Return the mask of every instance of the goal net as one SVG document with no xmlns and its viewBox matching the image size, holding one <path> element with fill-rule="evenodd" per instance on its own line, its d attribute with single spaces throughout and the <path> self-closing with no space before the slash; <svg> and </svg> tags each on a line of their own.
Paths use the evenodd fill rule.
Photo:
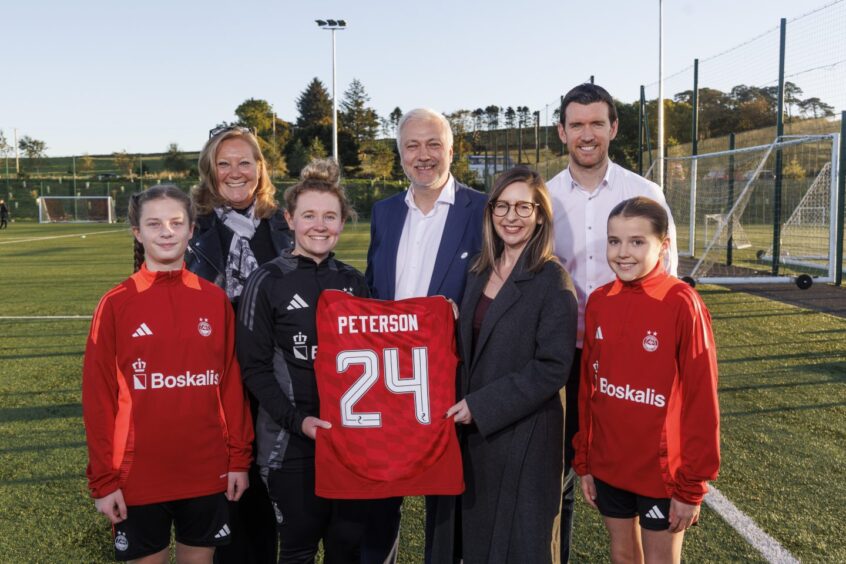
<svg viewBox="0 0 846 564">
<path fill-rule="evenodd" d="M 780 251 L 781 261 L 785 263 L 817 270 L 825 269 L 829 251 L 828 232 L 831 221 L 829 204 L 830 198 L 830 187 L 832 183 L 831 166 L 829 161 L 820 171 L 783 227 Z M 773 255 L 772 244 L 762 258 L 771 259 Z"/>
<path fill-rule="evenodd" d="M 693 156 L 670 156 L 665 159 L 665 194 L 676 224 L 680 256 L 679 275 L 705 282 L 722 283 L 764 282 L 789 280 L 800 274 L 810 274 L 820 281 L 834 280 L 836 236 L 838 134 L 783 137 L 771 144 Z M 781 207 L 777 205 L 779 189 Z"/>
<path fill-rule="evenodd" d="M 707 246 L 715 233 L 719 233 L 719 245 L 731 244 L 734 249 L 745 249 L 751 247 L 751 243 L 743 228 L 736 217 L 732 217 L 730 226 L 727 225 L 729 217 L 723 214 L 707 214 L 705 217 L 705 224 L 704 235 L 702 245 Z"/>
<path fill-rule="evenodd" d="M 73 223 L 94 222 L 113 223 L 115 219 L 115 204 L 112 196 L 40 196 L 38 200 L 39 223 L 49 223 L 58 222 Z"/>
</svg>

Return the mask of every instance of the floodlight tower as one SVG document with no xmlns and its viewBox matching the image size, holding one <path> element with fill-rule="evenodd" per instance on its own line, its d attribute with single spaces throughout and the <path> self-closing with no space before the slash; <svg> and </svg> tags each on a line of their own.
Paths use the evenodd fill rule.
<svg viewBox="0 0 846 564">
<path fill-rule="evenodd" d="M 330 19 L 326 20 L 314 20 L 321 29 L 332 31 L 332 88 L 333 106 L 332 129 L 332 155 L 336 162 L 339 163 L 338 152 L 337 127 L 337 109 L 336 74 L 336 54 L 335 31 L 347 29 L 345 20 L 337 20 Z"/>
</svg>

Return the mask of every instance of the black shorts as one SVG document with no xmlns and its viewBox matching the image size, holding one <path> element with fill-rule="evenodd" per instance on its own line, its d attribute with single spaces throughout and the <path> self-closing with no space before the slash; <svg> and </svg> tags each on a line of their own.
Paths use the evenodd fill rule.
<svg viewBox="0 0 846 564">
<path fill-rule="evenodd" d="M 610 485 L 594 477 L 597 496 L 595 502 L 601 514 L 606 517 L 623 519 L 640 516 L 640 526 L 645 529 L 658 531 L 667 530 L 669 526 L 669 518 L 670 498 L 653 498 L 639 495 Z"/>
<path fill-rule="evenodd" d="M 115 554 L 115 559 L 119 561 L 132 560 L 157 553 L 169 546 L 171 537 L 171 526 L 175 526 L 175 537 L 177 542 L 188 546 L 209 547 L 229 544 L 230 532 L 227 500 L 222 492 L 212 495 L 145 505 L 127 506 L 127 519 L 113 527 Z"/>
</svg>

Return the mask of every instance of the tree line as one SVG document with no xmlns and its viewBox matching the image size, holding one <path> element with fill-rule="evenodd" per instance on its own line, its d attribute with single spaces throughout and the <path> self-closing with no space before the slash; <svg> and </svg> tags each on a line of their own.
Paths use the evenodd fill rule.
<svg viewBox="0 0 846 564">
<path fill-rule="evenodd" d="M 296 99 L 298 116 L 290 122 L 278 116 L 268 101 L 250 97 L 233 110 L 237 120 L 220 122 L 218 126 L 238 125 L 250 128 L 255 133 L 274 176 L 296 176 L 310 159 L 327 156 L 332 143 L 332 99 L 323 82 L 314 77 Z M 452 125 L 455 136 L 453 173 L 462 181 L 478 185 L 479 179 L 469 166 L 469 154 L 508 155 L 507 164 L 536 161 L 538 149 L 535 127 L 540 128 L 540 113 L 531 111 L 528 106 L 507 106 L 489 105 L 482 108 L 457 110 L 445 115 Z M 361 81 L 354 78 L 340 100 L 338 118 L 338 153 L 346 175 L 368 178 L 403 178 L 394 138 L 403 111 L 397 106 L 385 118 L 369 105 L 370 97 Z M 711 88 L 700 88 L 698 92 L 699 118 L 699 140 L 772 126 L 776 123 L 778 90 L 777 86 L 759 87 L 740 84 L 725 92 Z M 617 139 L 611 146 L 611 158 L 632 169 L 637 162 L 640 102 L 627 103 L 616 100 L 620 122 Z M 664 100 L 666 146 L 690 143 L 692 133 L 693 91 L 686 90 Z M 789 80 L 784 86 L 785 122 L 834 116 L 834 108 L 817 97 L 803 98 L 803 89 Z M 176 143 L 170 143 L 162 159 L 163 169 L 178 175 L 196 175 L 196 169 Z M 47 144 L 24 134 L 17 147 L 37 169 L 38 160 L 45 156 Z M 121 151 L 112 154 L 115 167 L 124 177 L 145 172 L 134 155 Z M 657 100 L 649 100 L 645 107 L 646 141 L 654 147 L 656 143 Z M 559 140 L 552 124 L 544 125 L 543 142 L 552 141 L 551 150 L 564 155 L 565 149 Z M 14 149 L 0 129 L 0 156 L 8 156 Z M 85 172 L 94 169 L 92 156 L 82 155 L 78 170 Z M 557 108 L 553 113 L 553 123 L 560 121 Z"/>
</svg>

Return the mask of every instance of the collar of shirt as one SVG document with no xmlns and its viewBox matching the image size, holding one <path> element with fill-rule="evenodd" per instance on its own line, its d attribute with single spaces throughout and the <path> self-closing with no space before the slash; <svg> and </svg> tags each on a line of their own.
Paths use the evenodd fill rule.
<svg viewBox="0 0 846 564">
<path fill-rule="evenodd" d="M 589 195 L 589 197 L 594 197 L 600 190 L 605 188 L 610 189 L 613 185 L 613 179 L 614 163 L 609 160 L 603 179 L 592 192 L 581 186 L 573 177 L 569 165 L 566 170 L 565 185 L 570 187 L 573 190 L 579 190 Z"/>
<path fill-rule="evenodd" d="M 439 204 L 453 205 L 455 201 L 455 182 L 453 176 L 450 174 L 446 183 L 441 191 L 434 207 L 429 213 L 424 215 L 428 216 L 434 214 Z M 410 186 L 405 195 L 405 202 L 409 209 L 423 213 L 415 203 L 413 195 L 413 188 Z"/>
<path fill-rule="evenodd" d="M 625 291 L 644 293 L 659 301 L 663 300 L 671 288 L 679 282 L 674 276 L 670 276 L 667 272 L 662 261 L 659 261 L 653 269 L 645 276 L 637 280 L 626 282 L 617 277 L 615 279 L 607 294 L 610 297 Z"/>
</svg>

